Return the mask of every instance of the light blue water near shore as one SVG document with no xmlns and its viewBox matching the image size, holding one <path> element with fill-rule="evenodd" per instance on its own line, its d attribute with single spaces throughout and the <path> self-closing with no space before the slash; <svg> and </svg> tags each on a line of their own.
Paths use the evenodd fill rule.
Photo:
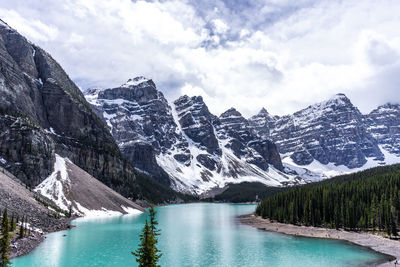
<svg viewBox="0 0 400 267">
<path fill-rule="evenodd" d="M 161 266 L 171 267 L 176 266 L 225 266 L 229 267 L 236 266 L 246 267 L 253 266 L 345 266 L 365 265 L 374 261 L 381 260 L 383 256 L 366 249 L 344 242 L 332 240 L 293 237 L 276 233 L 266 232 L 240 224 L 236 221 L 235 216 L 249 213 L 255 210 L 255 205 L 212 204 L 187 204 L 183 205 L 171 205 L 157 208 L 159 224 L 161 231 L 159 247 L 163 253 L 161 260 Z M 77 220 L 72 223 L 78 226 L 70 230 L 49 234 L 44 242 L 31 253 L 12 261 L 14 267 L 41 266 L 41 267 L 52 266 L 68 267 L 75 266 L 137 266 L 135 259 L 130 252 L 135 249 L 139 241 L 138 237 L 147 214 L 141 214 L 89 220 Z"/>
</svg>

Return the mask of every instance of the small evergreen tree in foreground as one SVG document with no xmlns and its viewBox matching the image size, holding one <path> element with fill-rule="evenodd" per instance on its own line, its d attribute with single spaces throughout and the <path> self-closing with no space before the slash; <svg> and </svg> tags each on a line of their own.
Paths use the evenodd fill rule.
<svg viewBox="0 0 400 267">
<path fill-rule="evenodd" d="M 0 240 L 0 267 L 7 267 L 11 265 L 10 261 L 8 257 L 8 254 L 10 250 L 9 237 L 9 224 L 7 212 L 7 208 L 3 213 L 2 229 L 1 234 L 2 232 L 2 236 Z"/>
<path fill-rule="evenodd" d="M 159 267 L 158 261 L 162 255 L 159 250 L 156 246 L 157 242 L 158 242 L 157 237 L 159 235 L 159 231 L 157 228 L 158 223 L 155 217 L 156 211 L 151 207 L 149 211 L 150 219 L 150 225 L 147 219 L 145 225 L 142 230 L 140 237 L 140 243 L 139 247 L 136 251 L 131 253 L 136 257 L 136 261 L 139 263 L 139 267 Z"/>
</svg>

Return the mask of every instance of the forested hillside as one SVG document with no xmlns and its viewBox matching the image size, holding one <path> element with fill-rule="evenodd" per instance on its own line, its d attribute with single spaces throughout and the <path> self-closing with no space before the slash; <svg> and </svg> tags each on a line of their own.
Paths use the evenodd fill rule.
<svg viewBox="0 0 400 267">
<path fill-rule="evenodd" d="M 384 231 L 390 236 L 396 235 L 400 225 L 400 165 L 391 165 L 393 166 L 379 167 L 348 175 L 340 176 L 332 179 L 317 183 L 294 188 L 288 191 L 279 193 L 269 197 L 260 203 L 256 210 L 257 215 L 284 223 L 299 224 L 310 226 L 321 226 L 333 228 L 343 228 L 347 230 L 378 231 Z"/>
</svg>

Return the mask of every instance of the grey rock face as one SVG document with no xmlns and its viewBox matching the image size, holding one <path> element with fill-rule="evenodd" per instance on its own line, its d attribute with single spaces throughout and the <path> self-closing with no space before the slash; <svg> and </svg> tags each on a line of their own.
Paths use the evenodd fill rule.
<svg viewBox="0 0 400 267">
<path fill-rule="evenodd" d="M 139 77 L 129 80 L 124 84 L 119 87 L 108 89 L 91 89 L 86 92 L 86 97 L 93 107 L 106 123 L 124 155 L 141 171 L 147 172 L 164 184 L 169 184 L 169 179 L 167 174 L 157 165 L 156 158 L 156 154 L 165 153 L 178 143 L 182 147 L 187 146 L 182 135 L 177 132 L 177 127 L 172 116 L 171 109 L 162 93 L 156 89 L 155 83 L 142 77 Z"/>
<path fill-rule="evenodd" d="M 137 142 L 130 145 L 122 146 L 121 151 L 124 155 L 134 163 L 136 168 L 140 171 L 147 173 L 154 177 L 159 181 L 164 184 L 170 185 L 169 175 L 157 164 L 155 151 L 152 145 L 148 143 Z"/>
<path fill-rule="evenodd" d="M 199 193 L 205 190 L 222 185 L 225 179 L 248 177 L 258 177 L 274 184 L 280 184 L 280 178 L 288 182 L 288 177 L 278 177 L 275 181 L 268 174 L 270 163 L 279 170 L 283 169 L 279 154 L 275 145 L 270 141 L 260 139 L 247 122 L 237 111 L 227 112 L 219 118 L 211 113 L 201 97 L 197 96 L 193 97 L 183 96 L 179 98 L 170 106 L 162 93 L 157 90 L 154 82 L 143 77 L 136 77 L 119 87 L 110 89 L 90 89 L 84 94 L 97 114 L 101 114 L 124 154 L 137 168 L 150 174 L 161 182 L 168 183 L 162 173 L 167 172 L 171 180 L 171 186 L 176 190 L 194 193 Z"/>
<path fill-rule="evenodd" d="M 270 131 L 274 126 L 275 121 L 280 117 L 276 116 L 271 116 L 265 108 L 262 108 L 259 113 L 251 117 L 248 121 L 249 121 L 249 125 L 256 131 L 258 135 L 264 139 L 266 139 L 270 138 Z"/>
<path fill-rule="evenodd" d="M 211 154 L 221 155 L 221 152 L 219 148 L 218 142 L 215 135 L 213 127 L 212 122 L 216 120 L 217 118 L 209 112 L 208 108 L 203 101 L 201 96 L 190 97 L 186 96 L 182 96 L 174 102 L 175 108 L 179 118 L 179 122 L 183 131 L 189 138 L 203 147 Z"/>
<path fill-rule="evenodd" d="M 383 155 L 378 147 L 377 142 L 367 130 L 363 120 L 363 116 L 344 94 L 338 94 L 327 101 L 310 106 L 291 115 L 280 117 L 272 117 L 268 114 L 260 114 L 250 119 L 254 129 L 259 132 L 260 135 L 264 135 L 269 132 L 269 138 L 277 144 L 280 153 L 290 153 L 294 162 L 300 165 L 306 165 L 310 163 L 315 159 L 324 164 L 333 163 L 337 165 L 344 165 L 350 168 L 362 167 L 366 162 L 366 157 L 373 157 L 377 159 L 383 159 Z"/>
<path fill-rule="evenodd" d="M 126 195 L 130 194 L 135 185 L 135 179 L 133 167 L 124 158 L 120 152 L 113 138 L 103 123 L 92 110 L 86 101 L 83 94 L 54 59 L 42 49 L 30 43 L 20 34 L 3 23 L 0 24 L 0 98 L 1 154 L 11 171 L 27 184 L 35 186 L 43 180 L 50 173 L 53 166 L 55 153 L 68 157 L 76 164 L 109 186 Z M 11 120 L 18 122 L 10 126 Z"/>
<path fill-rule="evenodd" d="M 400 104 L 392 104 L 388 103 L 388 104 L 383 105 L 372 111 L 367 115 L 365 117 L 365 123 L 367 126 L 367 132 L 371 134 L 378 142 L 384 149 L 393 154 L 400 156 Z"/>
<path fill-rule="evenodd" d="M 33 187 L 41 182 L 43 178 L 48 176 L 51 172 L 53 166 L 54 158 L 55 143 L 40 127 L 33 125 L 27 119 L 19 117 L 15 117 L 7 115 L 0 115 L 0 129 L 2 129 L 0 136 L 0 156 L 6 161 L 1 165 L 18 177 L 23 182 L 29 186 Z"/>
<path fill-rule="evenodd" d="M 246 119 L 235 109 L 231 108 L 220 115 L 219 120 L 216 124 L 216 128 L 218 133 L 218 137 L 223 140 L 225 139 L 229 140 L 225 147 L 229 147 L 238 158 L 246 158 L 247 162 L 254 164 L 264 170 L 268 169 L 269 163 L 279 170 L 283 170 L 283 168 L 279 153 L 276 147 L 272 142 L 257 135 Z"/>
</svg>

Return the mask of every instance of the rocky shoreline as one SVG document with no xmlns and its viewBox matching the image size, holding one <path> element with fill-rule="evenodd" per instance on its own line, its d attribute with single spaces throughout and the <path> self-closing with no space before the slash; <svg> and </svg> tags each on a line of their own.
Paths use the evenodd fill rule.
<svg viewBox="0 0 400 267">
<path fill-rule="evenodd" d="M 400 241 L 393 240 L 369 233 L 361 232 L 351 232 L 340 230 L 325 228 L 300 226 L 288 224 L 273 222 L 267 219 L 262 218 L 253 214 L 249 214 L 236 217 L 240 223 L 255 227 L 261 230 L 277 232 L 290 235 L 297 236 L 316 238 L 336 239 L 350 242 L 354 244 L 369 248 L 380 253 L 388 256 L 388 261 L 379 264 L 379 266 L 395 266 L 395 261 L 400 262 Z"/>
<path fill-rule="evenodd" d="M 74 216 L 70 218 L 62 218 L 56 221 L 48 222 L 49 223 L 46 227 L 45 231 L 41 232 L 35 231 L 31 231 L 30 235 L 21 239 L 17 238 L 11 240 L 10 244 L 11 248 L 10 255 L 10 259 L 18 257 L 23 256 L 29 253 L 38 246 L 46 239 L 46 235 L 55 232 L 61 231 L 68 230 L 76 226 L 71 225 L 71 221 L 81 217 L 77 216 Z M 146 201 L 136 201 L 135 203 L 143 207 L 144 206 L 150 207 L 150 204 Z"/>
<path fill-rule="evenodd" d="M 60 219 L 59 223 L 48 228 L 46 232 L 41 233 L 36 231 L 31 231 L 30 235 L 21 239 L 17 238 L 11 241 L 11 247 L 10 258 L 13 258 L 25 255 L 29 253 L 34 249 L 42 242 L 46 239 L 45 235 L 54 232 L 66 230 L 70 229 L 74 226 L 70 225 L 71 220 L 76 218 L 70 218 L 68 219 Z"/>
</svg>

